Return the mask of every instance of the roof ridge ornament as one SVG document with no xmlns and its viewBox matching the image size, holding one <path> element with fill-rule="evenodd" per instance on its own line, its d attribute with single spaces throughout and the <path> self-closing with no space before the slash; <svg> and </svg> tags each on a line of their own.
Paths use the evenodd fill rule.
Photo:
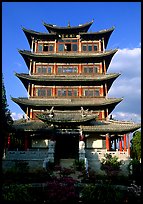
<svg viewBox="0 0 143 204">
<path fill-rule="evenodd" d="M 53 117 L 54 115 L 53 111 L 54 109 L 53 105 L 52 107 L 49 111 L 49 117 Z"/>
</svg>

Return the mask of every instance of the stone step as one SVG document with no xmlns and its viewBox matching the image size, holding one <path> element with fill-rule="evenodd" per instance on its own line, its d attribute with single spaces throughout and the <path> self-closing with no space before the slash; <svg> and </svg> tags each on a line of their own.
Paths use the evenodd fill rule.
<svg viewBox="0 0 143 204">
<path fill-rule="evenodd" d="M 60 166 L 63 168 L 71 168 L 71 166 L 73 166 L 75 159 L 60 159 Z"/>
</svg>

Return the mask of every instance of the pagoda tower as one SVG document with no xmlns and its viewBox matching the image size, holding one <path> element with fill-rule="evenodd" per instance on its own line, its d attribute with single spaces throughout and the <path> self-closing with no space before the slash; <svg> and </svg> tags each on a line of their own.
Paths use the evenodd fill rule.
<svg viewBox="0 0 143 204">
<path fill-rule="evenodd" d="M 106 152 L 117 156 L 121 159 L 129 162 L 130 158 L 130 142 L 129 134 L 140 128 L 140 124 L 136 124 L 132 122 L 119 121 L 109 118 L 109 116 L 117 105 L 124 99 L 122 98 L 108 98 L 108 92 L 115 80 L 119 77 L 120 73 L 108 73 L 108 69 L 110 65 L 111 61 L 118 49 L 106 50 L 109 39 L 115 28 L 114 27 L 96 32 L 87 32 L 93 23 L 93 21 L 77 26 L 60 27 L 42 22 L 48 32 L 46 33 L 39 32 L 21 27 L 29 43 L 30 50 L 18 50 L 23 58 L 29 71 L 29 74 L 21 73 L 14 73 L 21 81 L 27 90 L 28 98 L 21 97 L 17 98 L 12 97 L 13 101 L 20 106 L 28 118 L 16 121 L 13 123 L 13 133 L 19 142 L 17 147 L 19 151 L 38 150 L 38 155 L 41 151 L 41 163 L 45 158 L 49 161 L 63 166 L 65 161 L 84 160 L 90 168 L 96 171 L 100 171 L 100 161 Z M 11 141 L 9 145 L 9 150 L 13 150 L 13 146 L 15 143 Z M 31 161 L 35 158 L 30 157 Z"/>
</svg>

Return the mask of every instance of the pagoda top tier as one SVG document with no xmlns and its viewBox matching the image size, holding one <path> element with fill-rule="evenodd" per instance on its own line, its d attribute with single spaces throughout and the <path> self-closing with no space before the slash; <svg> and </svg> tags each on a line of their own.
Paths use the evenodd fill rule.
<svg viewBox="0 0 143 204">
<path fill-rule="evenodd" d="M 67 27 L 61 27 L 54 25 L 45 23 L 44 21 L 43 23 L 44 27 L 45 26 L 49 33 L 64 34 L 79 34 L 81 32 L 87 32 L 91 25 L 92 25 L 93 21 L 93 19 L 91 22 L 83 24 L 81 24 L 77 26 L 70 26 L 70 25 L 69 23 Z"/>
<path fill-rule="evenodd" d="M 32 39 L 39 40 L 41 40 L 52 41 L 61 39 L 63 34 L 62 35 L 57 33 L 38 32 L 30 29 L 30 30 L 23 27 L 22 28 L 22 29 L 26 36 L 31 47 L 32 41 Z M 102 40 L 104 37 L 105 48 L 107 47 L 108 41 L 110 37 L 110 36 L 114 30 L 116 28 L 114 27 L 110 27 L 112 28 L 102 30 L 95 32 L 80 32 L 80 39 L 81 41 L 88 40 Z M 66 35 L 68 34 L 63 33 Z"/>
</svg>

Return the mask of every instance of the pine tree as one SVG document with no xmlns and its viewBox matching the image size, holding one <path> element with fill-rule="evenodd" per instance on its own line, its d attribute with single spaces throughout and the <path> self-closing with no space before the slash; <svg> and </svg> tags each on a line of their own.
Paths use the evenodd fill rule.
<svg viewBox="0 0 143 204">
<path fill-rule="evenodd" d="M 4 79 L 2 74 L 2 101 L 1 116 L 1 128 L 2 132 L 1 137 L 1 145 L 2 149 L 1 147 L 2 152 L 1 153 L 1 157 L 3 154 L 5 140 L 6 142 L 8 135 L 9 131 L 10 132 L 12 125 L 13 122 L 10 111 L 8 108 L 8 106 L 6 96 L 6 92 L 4 84 Z"/>
</svg>

